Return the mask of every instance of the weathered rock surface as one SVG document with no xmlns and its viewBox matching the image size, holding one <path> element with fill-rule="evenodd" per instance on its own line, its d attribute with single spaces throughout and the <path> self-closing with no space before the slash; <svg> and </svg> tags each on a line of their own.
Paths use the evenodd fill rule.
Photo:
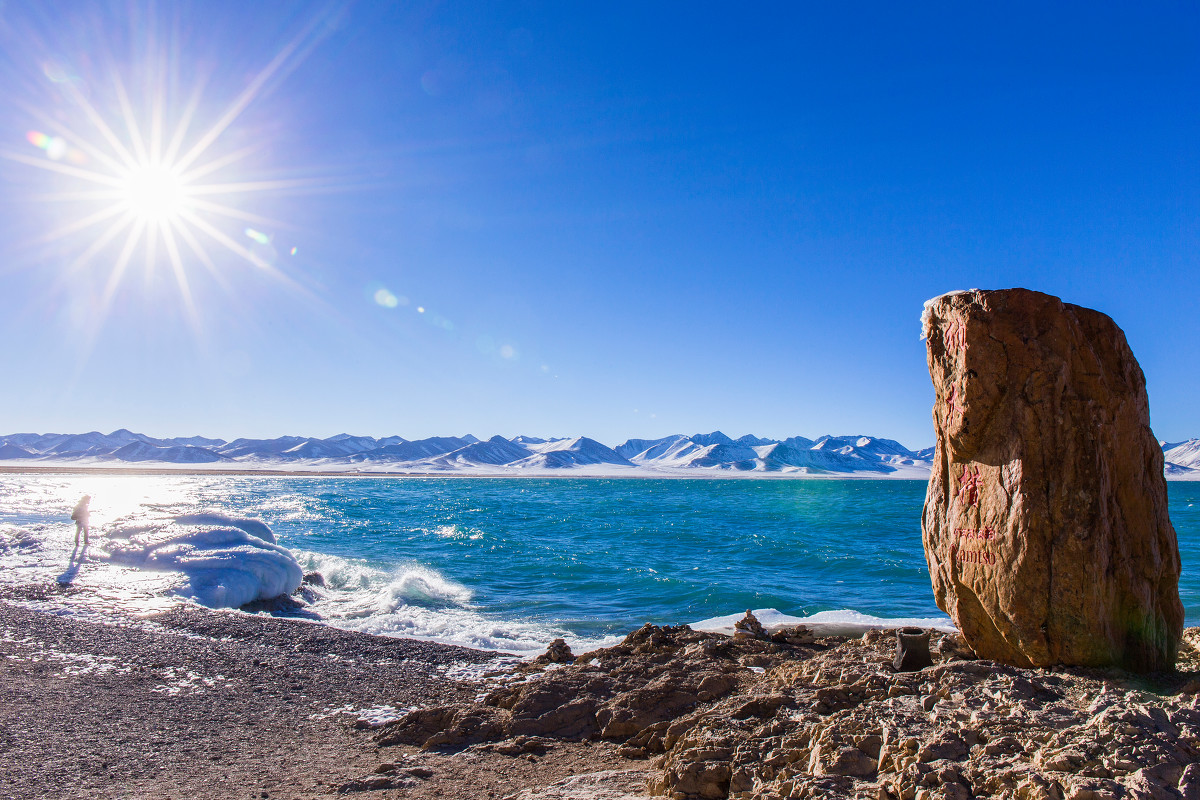
<svg viewBox="0 0 1200 800">
<path fill-rule="evenodd" d="M 1150 429 L 1144 377 L 1119 328 L 1104 314 L 1023 289 L 961 292 L 944 296 L 927 305 L 925 323 L 928 362 L 935 390 L 936 452 L 924 510 L 923 537 L 937 604 L 950 614 L 978 656 L 1018 666 L 1113 665 L 1137 671 L 1168 669 L 1174 663 L 1184 616 L 1178 593 L 1180 562 L 1175 534 L 1168 517 L 1162 453 Z"/>
<path fill-rule="evenodd" d="M 380 744 L 411 744 L 428 750 L 453 748 L 520 737 L 550 737 L 579 740 L 599 737 L 623 741 L 730 693 L 748 672 L 744 664 L 795 650 L 795 646 L 760 640 L 734 641 L 722 635 L 695 632 L 685 626 L 663 628 L 647 625 L 627 637 L 620 645 L 588 653 L 567 666 L 543 657 L 520 666 L 476 705 L 432 707 L 411 712 L 379 735 Z"/>
<path fill-rule="evenodd" d="M 870 633 L 861 640 L 847 640 L 830 649 L 772 667 L 756 682 L 744 683 L 736 693 L 673 722 L 664 741 L 648 743 L 660 773 L 650 781 L 651 794 L 683 799 L 783 800 L 787 798 L 877 798 L 885 800 L 924 798 L 1185 798 L 1200 773 L 1193 765 L 1200 759 L 1200 702 L 1189 674 L 1175 673 L 1151 693 L 1134 687 L 1127 674 L 1078 668 L 1054 673 L 981 661 L 950 659 L 913 673 L 894 673 L 890 668 L 892 637 Z M 780 697 L 777 711 L 745 717 L 735 712 L 750 697 Z M 1194 645 L 1186 648 L 1185 666 L 1194 671 L 1200 664 Z M 1200 630 L 1189 629 L 1189 639 L 1200 641 Z"/>
<path fill-rule="evenodd" d="M 540 737 L 512 734 L 513 719 L 502 707 L 515 697 L 517 705 L 535 696 L 557 697 L 560 707 L 592 707 L 592 736 L 624 743 L 618 752 L 645 765 L 641 773 L 618 773 L 620 786 L 606 779 L 597 786 L 618 796 L 634 794 L 629 779 L 644 780 L 649 794 L 680 800 L 783 800 L 793 798 L 908 800 L 985 797 L 1057 800 L 1191 798 L 1200 786 L 1200 629 L 1187 629 L 1179 661 L 1185 672 L 1162 673 L 1150 679 L 1111 669 L 1067 668 L 1054 672 L 959 658 L 965 650 L 955 635 L 933 634 L 934 665 L 910 673 L 893 671 L 894 635 L 876 630 L 859 639 L 818 638 L 804 647 L 647 626 L 616 647 L 582 655 L 573 666 L 528 662 L 492 680 L 500 685 L 480 702 L 409 714 L 379 737 L 380 743 L 419 742 L 509 754 L 517 760 L 553 748 L 560 719 L 545 711 L 546 731 Z M 691 683 L 692 699 L 681 703 L 664 687 L 693 672 L 728 681 L 729 690 L 701 697 Z M 630 707 L 635 697 L 639 721 L 601 736 L 601 717 Z M 582 785 L 565 781 L 529 798 L 587 796 Z M 496 724 L 484 733 L 464 723 L 489 714 Z M 452 737 L 440 737 L 427 723 L 441 718 Z M 612 682 L 593 680 L 600 671 Z M 571 739 L 580 728 L 564 727 Z"/>
<path fill-rule="evenodd" d="M 566 778 L 540 789 L 527 789 L 504 800 L 637 800 L 645 795 L 643 791 L 649 773 L 641 770 L 606 770 Z"/>
</svg>

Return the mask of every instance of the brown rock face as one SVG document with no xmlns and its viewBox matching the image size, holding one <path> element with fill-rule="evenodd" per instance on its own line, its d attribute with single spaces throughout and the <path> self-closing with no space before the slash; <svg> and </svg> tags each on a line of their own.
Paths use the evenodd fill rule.
<svg viewBox="0 0 1200 800">
<path fill-rule="evenodd" d="M 933 416 L 938 440 L 923 516 L 924 546 L 938 605 L 950 614 L 977 655 L 1017 666 L 1114 665 L 1137 671 L 1163 670 L 1174 665 L 1184 616 L 1177 589 L 1180 567 L 1176 536 L 1168 517 L 1162 453 L 1151 430 L 1144 376 L 1120 329 L 1106 315 L 1024 289 L 947 294 L 928 305 L 925 323 L 928 362 L 936 394 Z"/>
</svg>

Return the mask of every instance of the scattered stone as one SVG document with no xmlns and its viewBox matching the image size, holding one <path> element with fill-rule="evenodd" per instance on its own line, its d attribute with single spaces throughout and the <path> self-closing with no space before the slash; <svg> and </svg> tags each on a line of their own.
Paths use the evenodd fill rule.
<svg viewBox="0 0 1200 800">
<path fill-rule="evenodd" d="M 1023 289 L 951 293 L 928 303 L 924 320 L 928 362 L 936 396 L 933 414 L 937 438 L 922 530 L 936 601 L 952 618 L 977 656 L 1023 667 L 1059 665 L 1114 666 L 1145 672 L 1172 668 L 1184 619 L 1178 592 L 1180 565 L 1176 536 L 1168 517 L 1162 452 L 1151 430 L 1144 376 L 1120 329 L 1104 314 Z M 1051 792 L 1031 777 L 1024 792 Z"/>
<path fill-rule="evenodd" d="M 503 755 L 514 756 L 530 754 L 537 755 L 543 755 L 554 746 L 555 740 L 542 737 L 526 736 L 519 736 L 496 743 L 479 745 L 475 746 L 481 750 L 499 753 Z"/>
<path fill-rule="evenodd" d="M 374 775 L 365 777 L 339 785 L 336 791 L 340 794 L 347 794 L 368 791 L 375 791 L 400 788 L 407 788 L 416 785 L 416 781 L 406 775 Z"/>
<path fill-rule="evenodd" d="M 302 584 L 322 587 L 326 587 L 326 582 L 322 574 L 317 571 L 313 571 L 304 574 L 302 578 Z"/>
<path fill-rule="evenodd" d="M 935 652 L 945 660 L 974 660 L 976 656 L 959 633 L 944 634 L 937 643 Z"/>
<path fill-rule="evenodd" d="M 794 645 L 803 645 L 812 644 L 817 638 L 810 629 L 803 625 L 797 625 L 795 626 L 782 628 L 771 634 L 771 640 L 778 643 L 784 643 Z"/>
<path fill-rule="evenodd" d="M 741 655 L 772 651 L 779 661 L 785 649 L 770 642 L 755 640 L 737 644 L 718 634 L 695 632 L 686 626 L 666 627 L 647 625 L 627 637 L 620 645 L 591 652 L 567 665 L 540 672 L 547 664 L 536 659 L 519 667 L 511 680 L 488 693 L 480 703 L 467 706 L 440 706 L 413 711 L 385 728 L 378 738 L 380 745 L 411 744 L 427 749 L 452 749 L 523 736 L 581 740 L 595 736 L 626 741 L 662 721 L 676 718 L 703 703 L 709 703 L 730 693 L 748 672 L 737 661 Z"/>
<path fill-rule="evenodd" d="M 974 797 L 1054 799 L 1193 797 L 1200 789 L 1200 697 L 1179 690 L 1200 675 L 1200 656 L 1190 643 L 1200 641 L 1200 630 L 1187 629 L 1180 661 L 1196 671 L 1143 677 L 1111 669 L 1028 670 L 985 660 L 963 660 L 951 635 L 929 651 L 933 665 L 912 672 L 893 672 L 894 640 L 887 635 L 852 638 L 823 637 L 806 646 L 647 625 L 616 646 L 581 655 L 569 666 L 524 662 L 502 675 L 481 702 L 416 710 L 376 735 L 378 744 L 407 743 L 425 747 L 497 752 L 535 760 L 565 739 L 605 738 L 619 745 L 618 753 L 650 768 L 631 772 L 637 779 L 621 788 L 568 782 L 514 796 L 527 800 L 571 798 L 625 799 L 645 793 L 680 800 L 782 800 L 790 798 L 916 800 L 968 800 Z M 761 674 L 740 666 L 749 660 L 763 661 Z"/>
<path fill-rule="evenodd" d="M 262 613 L 276 615 L 293 613 L 305 607 L 305 602 L 288 595 L 281 595 L 275 598 L 255 600 L 240 607 L 240 610 L 249 613 Z"/>
</svg>

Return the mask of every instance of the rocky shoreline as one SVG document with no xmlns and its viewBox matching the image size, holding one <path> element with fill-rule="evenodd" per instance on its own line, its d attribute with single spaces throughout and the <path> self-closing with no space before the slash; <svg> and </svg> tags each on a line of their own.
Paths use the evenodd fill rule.
<svg viewBox="0 0 1200 800">
<path fill-rule="evenodd" d="M 563 741 L 596 739 L 618 743 L 621 756 L 646 764 L 648 793 L 678 800 L 782 800 L 786 798 L 871 798 L 903 800 L 980 797 L 1082 800 L 1200 798 L 1200 629 L 1188 629 L 1178 672 L 1145 675 L 1094 669 L 1020 669 L 974 658 L 957 635 L 936 635 L 932 665 L 916 671 L 894 671 L 895 635 L 874 630 L 859 638 L 814 637 L 802 630 L 733 637 L 646 625 L 618 645 L 569 660 L 553 649 L 537 662 L 518 666 L 479 701 L 418 709 L 385 728 L 376 738 L 382 746 L 405 744 L 429 751 L 489 748 L 514 754 L 543 751 Z"/>
<path fill-rule="evenodd" d="M 627 800 L 636 797 L 771 799 L 792 797 L 951 798 L 1200 798 L 1200 629 L 1188 628 L 1177 672 L 1140 676 L 1113 670 L 1027 670 L 971 659 L 957 638 L 934 633 L 933 665 L 914 672 L 894 672 L 894 635 L 876 630 L 860 638 L 819 637 L 798 629 L 769 634 L 744 625 L 738 637 L 646 625 L 617 646 L 574 657 L 560 645 L 534 661 L 517 662 L 458 647 L 359 634 L 295 620 L 187 607 L 137 620 L 92 621 L 52 613 L 54 596 L 71 588 L 50 585 L 7 589 L 0 611 L 0 798 L 205 798 L 516 798 L 520 800 Z"/>
</svg>

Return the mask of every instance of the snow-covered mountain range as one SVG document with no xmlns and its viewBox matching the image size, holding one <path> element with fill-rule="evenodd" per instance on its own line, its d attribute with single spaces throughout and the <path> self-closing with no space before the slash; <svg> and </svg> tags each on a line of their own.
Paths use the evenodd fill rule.
<svg viewBox="0 0 1200 800">
<path fill-rule="evenodd" d="M 196 436 L 160 439 L 122 429 L 109 433 L 0 435 L 0 462 L 10 465 L 84 464 L 94 466 L 149 465 L 225 469 L 258 469 L 376 473 L 527 474 L 571 470 L 586 474 L 861 475 L 865 477 L 926 477 L 934 449 L 910 450 L 893 440 L 866 436 L 823 436 L 815 440 L 798 436 L 777 440 L 747 435 L 734 439 L 722 433 L 675 435 L 653 440 L 631 439 L 612 448 L 587 437 L 547 439 L 525 436 L 482 440 L 470 435 L 408 440 L 398 436 L 379 438 L 341 434 L 323 439 L 289 436 L 272 439 L 238 439 L 231 441 Z M 1162 442 L 1168 478 L 1200 478 L 1200 438 L 1178 443 Z"/>
<path fill-rule="evenodd" d="M 407 440 L 397 435 L 380 439 L 343 434 L 323 439 L 289 436 L 272 439 L 238 439 L 231 441 L 201 437 L 156 438 L 122 429 L 109 433 L 0 435 L 0 462 L 14 464 L 165 465 L 195 465 L 220 469 L 284 469 L 361 472 L 513 474 L 569 470 L 598 474 L 666 473 L 708 471 L 735 474 L 864 474 L 876 476 L 922 475 L 927 472 L 932 450 L 910 451 L 895 441 L 863 436 L 822 437 L 816 440 L 795 436 L 782 441 L 747 435 L 735 440 L 722 433 L 671 436 L 654 440 L 631 439 L 613 448 L 586 437 L 548 439 L 526 436 L 482 440 L 470 435 Z"/>
<path fill-rule="evenodd" d="M 1160 442 L 1164 452 L 1165 468 L 1168 478 L 1175 477 L 1200 479 L 1200 439 L 1193 438 L 1186 441 L 1173 443 L 1165 442 Z"/>
</svg>

